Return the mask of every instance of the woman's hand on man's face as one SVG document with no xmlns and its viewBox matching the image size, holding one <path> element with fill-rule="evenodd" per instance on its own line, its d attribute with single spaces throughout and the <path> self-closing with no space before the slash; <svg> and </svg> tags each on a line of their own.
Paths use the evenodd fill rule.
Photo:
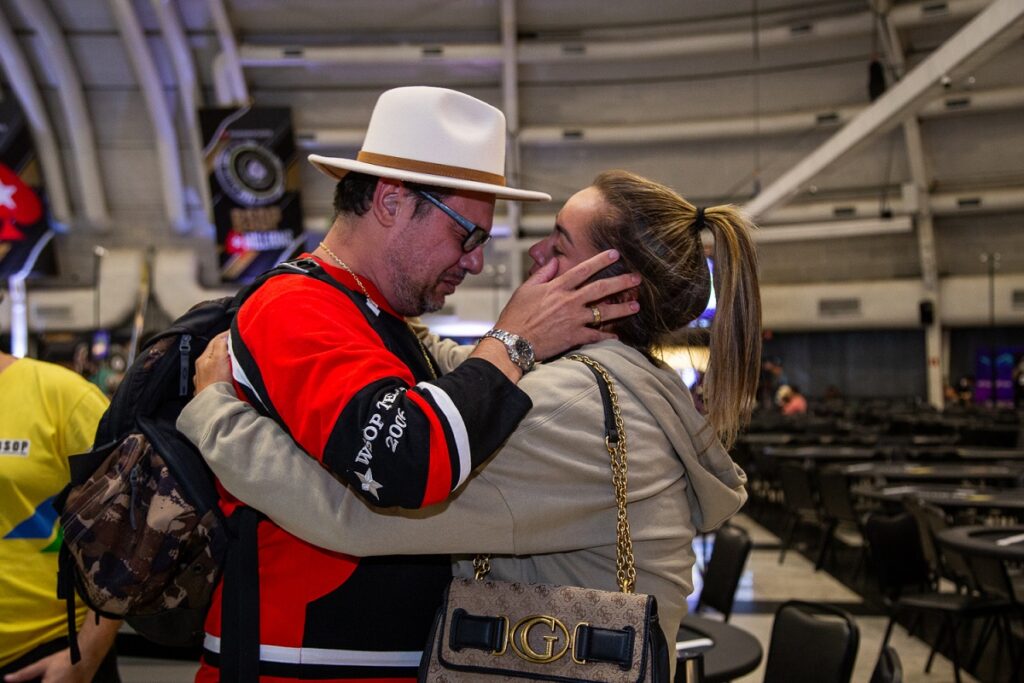
<svg viewBox="0 0 1024 683">
<path fill-rule="evenodd" d="M 515 292 L 498 319 L 496 327 L 518 335 L 531 342 L 537 361 L 550 358 L 574 347 L 616 337 L 613 333 L 601 331 L 594 326 L 595 321 L 606 322 L 635 314 L 639 309 L 638 302 L 610 303 L 604 301 L 609 297 L 637 286 L 641 280 L 639 275 L 629 273 L 590 282 L 586 281 L 593 275 L 619 259 L 619 253 L 609 249 L 583 261 L 583 262 L 558 275 L 558 263 L 553 258 L 535 271 Z"/>
</svg>

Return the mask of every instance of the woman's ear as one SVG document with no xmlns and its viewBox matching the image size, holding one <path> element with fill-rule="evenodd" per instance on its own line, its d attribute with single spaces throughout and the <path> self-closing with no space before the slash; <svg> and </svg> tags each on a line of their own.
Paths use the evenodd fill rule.
<svg viewBox="0 0 1024 683">
<path fill-rule="evenodd" d="M 640 289 L 639 285 L 607 297 L 602 301 L 610 303 L 626 303 L 634 301 L 638 301 L 639 297 Z"/>
</svg>

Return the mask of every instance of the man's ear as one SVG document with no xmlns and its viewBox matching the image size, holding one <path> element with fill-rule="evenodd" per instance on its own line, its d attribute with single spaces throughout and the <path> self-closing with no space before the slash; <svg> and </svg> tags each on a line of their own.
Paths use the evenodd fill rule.
<svg viewBox="0 0 1024 683">
<path fill-rule="evenodd" d="M 376 186 L 373 197 L 372 210 L 375 218 L 382 226 L 392 226 L 396 221 L 400 205 L 402 185 L 400 181 L 390 179 L 380 178 Z"/>
</svg>

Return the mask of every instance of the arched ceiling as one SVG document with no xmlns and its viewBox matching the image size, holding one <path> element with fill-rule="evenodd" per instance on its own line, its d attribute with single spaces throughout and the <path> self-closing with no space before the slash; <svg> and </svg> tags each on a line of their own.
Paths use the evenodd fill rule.
<svg viewBox="0 0 1024 683">
<path fill-rule="evenodd" d="M 498 208 L 512 238 L 496 241 L 491 268 L 475 285 L 506 289 L 517 281 L 524 244 L 547 229 L 558 204 L 605 167 L 625 167 L 664 182 L 698 203 L 749 203 L 870 107 L 868 72 L 872 59 L 882 63 L 890 89 L 960 34 L 971 21 L 995 5 L 1018 9 L 1023 0 L 830 1 L 788 0 L 602 1 L 574 0 L 38 0 L 58 29 L 79 82 L 95 140 L 97 177 L 109 212 L 105 220 L 90 219 L 85 195 L 97 192 L 82 180 L 75 142 L 81 135 L 61 94 L 67 83 L 54 59 L 52 41 L 24 6 L 36 0 L 0 0 L 0 7 L 49 117 L 69 195 L 69 236 L 62 242 L 69 271 L 88 265 L 79 244 L 208 246 L 202 187 L 190 133 L 195 108 L 250 96 L 256 105 L 291 107 L 301 151 L 354 156 L 374 101 L 383 89 L 409 83 L 459 88 L 504 109 L 513 125 L 513 173 L 523 186 L 550 191 L 553 205 Z M 767 286 L 882 281 L 929 280 L 985 273 L 979 253 L 1000 250 L 1002 274 L 1024 273 L 1024 45 L 1019 15 L 997 34 L 999 48 L 965 70 L 955 70 L 943 89 L 935 78 L 919 106 L 799 184 L 762 216 L 762 276 Z M 304 164 L 301 176 L 307 226 L 325 228 L 331 184 Z M 196 70 L 196 88 L 179 88 L 188 67 Z M 900 124 L 907 117 L 915 123 L 916 143 Z M 162 99 L 164 122 L 153 114 Z"/>
</svg>

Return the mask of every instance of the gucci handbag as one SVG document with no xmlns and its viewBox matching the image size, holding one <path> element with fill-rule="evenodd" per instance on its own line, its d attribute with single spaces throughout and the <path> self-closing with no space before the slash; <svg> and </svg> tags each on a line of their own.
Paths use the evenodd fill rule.
<svg viewBox="0 0 1024 683">
<path fill-rule="evenodd" d="M 617 683 L 667 683 L 669 679 L 669 656 L 664 634 L 658 622 L 656 598 L 632 592 L 636 577 L 626 509 L 627 443 L 614 387 L 606 370 L 591 358 L 576 353 L 568 358 L 585 363 L 597 377 L 604 404 L 606 444 L 611 460 L 612 479 L 617 505 L 617 577 L 619 592 L 577 587 L 484 580 L 489 568 L 489 557 L 479 556 L 475 559 L 476 580 L 453 578 L 433 625 L 419 670 L 419 682 L 456 683 L 475 681 L 551 681 Z"/>
</svg>

